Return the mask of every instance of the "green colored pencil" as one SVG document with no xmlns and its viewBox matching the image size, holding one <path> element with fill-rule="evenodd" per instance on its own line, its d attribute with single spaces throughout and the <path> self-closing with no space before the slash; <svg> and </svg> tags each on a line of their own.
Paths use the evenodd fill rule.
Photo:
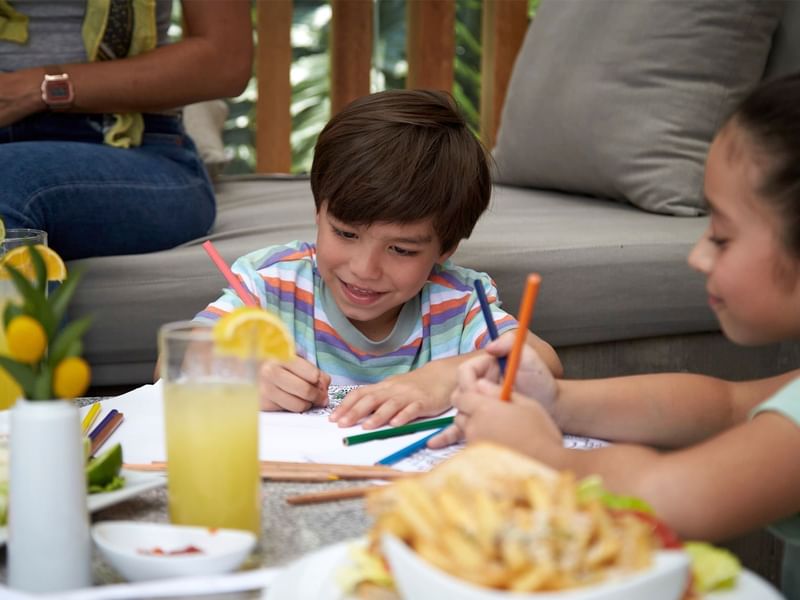
<svg viewBox="0 0 800 600">
<path fill-rule="evenodd" d="M 455 417 L 444 417 L 431 420 L 411 423 L 393 428 L 388 428 L 346 437 L 342 441 L 345 446 L 355 445 L 373 440 L 382 439 L 405 435 L 421 431 L 445 427 L 453 423 Z"/>
</svg>

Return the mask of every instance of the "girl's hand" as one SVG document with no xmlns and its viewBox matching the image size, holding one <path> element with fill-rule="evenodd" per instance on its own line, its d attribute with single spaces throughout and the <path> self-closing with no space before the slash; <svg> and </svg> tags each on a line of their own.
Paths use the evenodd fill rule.
<svg viewBox="0 0 800 600">
<path fill-rule="evenodd" d="M 442 447 L 464 438 L 469 443 L 480 441 L 489 441 L 503 444 L 521 452 L 536 456 L 546 450 L 563 448 L 562 434 L 551 418 L 541 405 L 517 394 L 513 395 L 511 403 L 499 400 L 500 386 L 487 380 L 479 380 L 471 389 L 458 388 L 452 396 L 453 405 L 459 410 L 454 425 L 429 441 L 429 447 L 436 448 Z"/>
<path fill-rule="evenodd" d="M 556 380 L 551 371 L 533 348 L 526 343 L 523 347 L 520 363 L 515 380 L 514 390 L 537 401 L 551 414 L 557 398 L 558 389 Z M 489 355 L 481 355 L 467 361 L 459 367 L 458 378 L 458 389 L 465 390 L 474 388 L 478 380 L 485 379 L 491 382 L 500 383 L 501 374 L 496 358 L 506 356 L 510 353 L 515 336 L 515 332 L 509 332 L 488 344 L 485 349 Z"/>
<path fill-rule="evenodd" d="M 269 411 L 286 410 L 293 412 L 302 412 L 314 407 L 326 406 L 328 401 L 327 392 L 331 377 L 303 358 L 297 357 L 290 362 L 284 363 L 268 361 L 262 364 L 259 374 L 259 392 L 261 409 Z"/>
<path fill-rule="evenodd" d="M 392 426 L 402 425 L 420 417 L 439 415 L 450 407 L 449 398 L 451 386 L 446 385 L 446 378 L 440 369 L 454 368 L 445 366 L 444 361 L 433 361 L 418 369 L 405 374 L 392 376 L 379 383 L 363 386 L 350 392 L 329 418 L 341 427 L 353 426 L 365 418 L 362 425 L 364 429 L 372 429 L 388 424 Z"/>
</svg>

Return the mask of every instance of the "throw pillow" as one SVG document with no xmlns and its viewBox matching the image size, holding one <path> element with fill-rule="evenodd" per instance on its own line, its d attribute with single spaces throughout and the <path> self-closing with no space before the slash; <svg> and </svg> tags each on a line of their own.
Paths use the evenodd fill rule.
<svg viewBox="0 0 800 600">
<path fill-rule="evenodd" d="M 222 136 L 225 120 L 230 112 L 225 100 L 212 100 L 189 105 L 183 108 L 183 122 L 186 132 L 193 140 L 210 176 L 214 178 L 219 175 L 229 160 L 225 153 Z"/>
<path fill-rule="evenodd" d="M 718 127 L 742 96 L 761 79 L 773 35 L 784 9 L 784 0 L 542 0 L 514 66 L 494 153 L 497 166 L 496 180 L 501 183 L 555 189 L 627 201 L 649 211 L 677 215 L 699 215 L 705 212 L 702 190 L 703 167 L 708 145 Z"/>
</svg>

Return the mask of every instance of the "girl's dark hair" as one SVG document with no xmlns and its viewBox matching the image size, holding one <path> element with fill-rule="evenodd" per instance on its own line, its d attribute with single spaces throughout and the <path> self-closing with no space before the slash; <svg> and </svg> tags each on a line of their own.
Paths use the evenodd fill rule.
<svg viewBox="0 0 800 600">
<path fill-rule="evenodd" d="M 772 80 L 759 86 L 744 100 L 731 118 L 732 123 L 739 126 L 754 145 L 764 169 L 761 184 L 757 192 L 777 209 L 785 224 L 784 233 L 786 246 L 796 256 L 800 257 L 800 72 Z"/>
<path fill-rule="evenodd" d="M 448 93 L 426 90 L 390 90 L 363 97 L 352 102 L 330 120 L 318 137 L 311 172 L 311 185 L 317 210 L 327 201 L 326 210 L 337 220 L 350 225 L 368 225 L 379 222 L 392 223 L 410 223 L 431 218 L 443 252 L 453 249 L 460 240 L 469 236 L 475 224 L 488 205 L 491 189 L 487 152 L 467 126 L 454 100 Z"/>
</svg>

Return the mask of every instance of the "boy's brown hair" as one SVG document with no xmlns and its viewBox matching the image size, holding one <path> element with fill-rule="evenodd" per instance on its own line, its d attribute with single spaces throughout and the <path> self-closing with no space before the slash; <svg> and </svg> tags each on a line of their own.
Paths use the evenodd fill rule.
<svg viewBox="0 0 800 600">
<path fill-rule="evenodd" d="M 327 202 L 326 209 L 335 219 L 350 225 L 369 225 L 375 223 L 410 223 L 431 218 L 443 252 L 454 249 L 461 239 L 469 237 L 478 219 L 487 207 L 491 192 L 491 183 L 487 154 L 481 143 L 468 128 L 454 100 L 448 93 L 426 90 L 389 90 L 360 98 L 352 102 L 330 120 L 318 137 L 311 172 L 311 184 L 317 211 Z"/>
</svg>

